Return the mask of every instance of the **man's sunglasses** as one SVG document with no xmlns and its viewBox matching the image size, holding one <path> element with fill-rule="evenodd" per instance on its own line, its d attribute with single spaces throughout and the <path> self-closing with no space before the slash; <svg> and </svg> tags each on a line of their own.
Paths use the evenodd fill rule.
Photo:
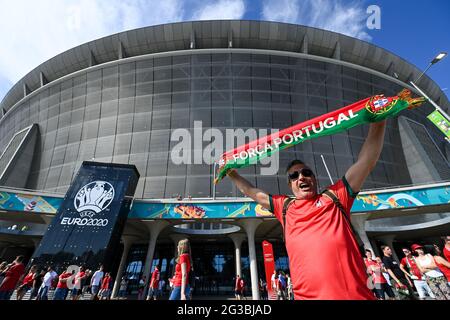
<svg viewBox="0 0 450 320">
<path fill-rule="evenodd" d="M 288 174 L 288 177 L 290 181 L 296 180 L 299 178 L 300 174 L 304 177 L 310 177 L 314 175 L 313 171 L 311 169 L 307 168 L 303 168 L 299 170 Z"/>
</svg>

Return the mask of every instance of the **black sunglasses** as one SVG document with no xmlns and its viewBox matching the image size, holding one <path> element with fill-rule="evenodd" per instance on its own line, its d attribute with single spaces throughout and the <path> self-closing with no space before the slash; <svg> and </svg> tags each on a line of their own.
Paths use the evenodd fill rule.
<svg viewBox="0 0 450 320">
<path fill-rule="evenodd" d="M 310 177 L 314 175 L 313 171 L 311 169 L 307 168 L 303 168 L 299 170 L 288 174 L 288 177 L 290 181 L 295 180 L 299 178 L 300 174 L 304 177 Z"/>
</svg>

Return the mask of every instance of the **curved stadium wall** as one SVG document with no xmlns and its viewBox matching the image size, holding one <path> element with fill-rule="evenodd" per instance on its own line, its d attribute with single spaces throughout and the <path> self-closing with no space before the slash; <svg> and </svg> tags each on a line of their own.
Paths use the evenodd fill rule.
<svg viewBox="0 0 450 320">
<path fill-rule="evenodd" d="M 44 72 L 42 66 L 32 72 L 41 74 L 40 85 L 31 91 L 33 81 L 26 77 L 11 90 L 2 102 L 2 106 L 7 112 L 0 121 L 0 151 L 5 150 L 14 134 L 34 123 L 38 124 L 38 136 L 26 188 L 65 193 L 83 160 L 135 164 L 141 176 L 136 194 L 136 198 L 171 198 L 177 195 L 197 197 L 212 197 L 212 166 L 205 164 L 176 165 L 171 160 L 171 150 L 178 141 L 169 141 L 174 129 L 187 129 L 194 136 L 194 121 L 201 121 L 203 132 L 209 128 L 216 128 L 225 134 L 225 129 L 281 129 L 344 106 L 374 94 L 394 95 L 403 88 L 400 81 L 378 70 L 340 59 L 351 46 L 361 45 L 362 41 L 325 31 L 299 26 L 276 23 L 249 22 L 249 30 L 254 23 L 271 27 L 311 31 L 334 35 L 341 39 L 338 49 L 332 39 L 321 46 L 335 49 L 322 54 L 313 46 L 315 38 L 302 38 L 296 51 L 264 42 L 249 35 L 246 43 L 244 36 L 217 31 L 217 36 L 222 42 L 206 41 L 210 37 L 214 40 L 214 26 L 228 27 L 232 31 L 234 20 L 175 24 L 137 29 L 137 36 L 151 29 L 153 33 L 180 25 L 190 25 L 192 29 L 189 35 L 183 34 L 184 41 L 179 48 L 168 46 L 169 40 L 161 40 L 167 47 L 148 48 L 132 55 L 133 49 L 120 40 L 123 34 L 130 36 L 133 31 L 93 41 L 99 46 L 106 39 L 115 39 L 119 45 L 118 50 L 106 50 L 109 55 L 119 54 L 115 60 L 100 55 L 90 57 L 89 64 L 65 74 Z M 313 167 L 322 186 L 330 182 L 320 156 L 322 154 L 335 182 L 356 159 L 367 133 L 367 126 L 354 128 L 345 133 L 310 141 L 281 152 L 278 175 L 262 176 L 255 165 L 240 172 L 255 185 L 274 194 L 288 192 L 284 170 L 287 163 L 294 158 L 300 158 Z M 388 124 L 383 152 L 380 161 L 364 185 L 364 189 L 411 184 L 402 146 L 397 119 L 390 119 Z M 428 104 L 418 109 L 403 115 L 425 125 L 442 150 L 443 142 L 435 128 L 426 123 L 426 115 L 433 110 Z M 233 197 L 240 195 L 226 178 L 216 189 L 216 197 Z M 192 143 L 191 155 L 201 152 L 212 141 L 203 141 L 202 147 Z M 24 83 L 25 97 L 13 98 Z M 84 45 L 68 51 L 73 57 Z M 206 27 L 212 33 L 207 36 L 199 31 Z M 57 57 L 47 62 L 58 68 Z M 283 40 L 283 32 L 275 36 L 278 42 Z M 224 44 L 222 40 L 231 38 L 232 43 Z"/>
</svg>

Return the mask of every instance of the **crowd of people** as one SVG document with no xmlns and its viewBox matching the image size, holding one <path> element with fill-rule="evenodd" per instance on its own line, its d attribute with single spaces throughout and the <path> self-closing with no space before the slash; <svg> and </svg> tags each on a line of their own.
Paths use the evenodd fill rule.
<svg viewBox="0 0 450 320">
<path fill-rule="evenodd" d="M 442 248 L 438 245 L 425 245 L 414 244 L 410 247 L 402 247 L 403 256 L 397 261 L 391 247 L 385 245 L 381 247 L 382 257 L 375 256 L 371 249 L 366 249 L 364 260 L 368 277 L 367 285 L 372 291 L 375 297 L 380 300 L 391 299 L 427 299 L 450 300 L 450 235 L 442 238 L 445 244 Z M 40 269 L 34 264 L 25 275 L 24 256 L 18 256 L 12 263 L 2 262 L 0 266 L 0 300 L 9 300 L 16 289 L 16 300 L 22 300 L 29 291 L 29 300 L 49 300 L 49 291 L 54 290 L 52 300 L 78 300 L 88 294 L 90 300 L 106 300 L 111 298 L 114 281 L 110 273 L 101 266 L 94 272 L 82 266 L 75 268 L 71 266 L 58 275 L 51 265 L 45 269 Z M 192 299 L 192 294 L 195 284 L 195 277 L 192 265 L 192 257 L 189 242 L 186 238 L 178 242 L 176 262 L 173 275 L 166 281 L 162 278 L 158 265 L 152 270 L 149 283 L 143 275 L 138 283 L 138 300 L 159 300 L 166 290 L 166 284 L 170 287 L 169 300 L 187 300 Z M 258 279 L 260 299 L 294 300 L 293 285 L 289 273 L 282 270 L 274 270 L 269 285 L 262 279 Z M 243 277 L 236 275 L 234 291 L 236 300 L 246 299 L 246 283 Z M 129 279 L 123 275 L 118 290 L 118 300 L 127 298 Z"/>
<path fill-rule="evenodd" d="M 49 300 L 49 292 L 53 290 L 52 300 L 66 300 L 69 296 L 71 300 L 78 300 L 87 293 L 90 294 L 90 299 L 110 299 L 113 280 L 110 273 L 103 271 L 103 266 L 100 266 L 98 270 L 94 272 L 88 269 L 83 266 L 77 267 L 72 266 L 67 268 L 59 274 L 54 270 L 53 266 L 39 269 L 36 265 L 32 265 L 26 275 L 25 272 L 25 265 L 23 264 L 24 256 L 19 256 L 10 264 L 2 263 L 0 269 L 0 300 L 9 300 L 16 288 L 16 299 L 21 300 L 25 297 L 26 293 L 30 292 L 28 299 L 33 300 Z"/>
<path fill-rule="evenodd" d="M 372 290 L 377 299 L 381 300 L 388 299 L 427 299 L 450 300 L 450 236 L 443 237 L 444 245 L 442 249 L 437 245 L 427 246 L 431 248 L 428 253 L 423 245 L 413 244 L 411 248 L 402 247 L 403 256 L 399 262 L 394 257 L 392 249 L 388 246 L 381 246 L 383 257 L 375 257 L 373 253 L 370 249 L 366 249 L 364 261 L 366 266 L 369 277 L 368 285 Z"/>
</svg>

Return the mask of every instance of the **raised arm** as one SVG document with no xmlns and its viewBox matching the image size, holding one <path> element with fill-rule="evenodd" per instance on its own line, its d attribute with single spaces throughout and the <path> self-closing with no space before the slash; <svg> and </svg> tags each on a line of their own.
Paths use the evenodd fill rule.
<svg viewBox="0 0 450 320">
<path fill-rule="evenodd" d="M 249 197 L 265 208 L 270 209 L 269 195 L 264 191 L 255 187 L 249 182 L 237 173 L 236 169 L 231 169 L 227 174 L 236 186 L 245 196 Z"/>
<path fill-rule="evenodd" d="M 371 123 L 368 134 L 359 154 L 358 159 L 346 172 L 345 176 L 352 190 L 356 192 L 359 192 L 365 180 L 375 166 L 381 153 L 384 141 L 386 121 L 381 121 L 383 122 Z"/>
<path fill-rule="evenodd" d="M 434 256 L 435 261 L 447 267 L 448 268 L 450 268 L 450 262 L 439 256 Z"/>
</svg>

